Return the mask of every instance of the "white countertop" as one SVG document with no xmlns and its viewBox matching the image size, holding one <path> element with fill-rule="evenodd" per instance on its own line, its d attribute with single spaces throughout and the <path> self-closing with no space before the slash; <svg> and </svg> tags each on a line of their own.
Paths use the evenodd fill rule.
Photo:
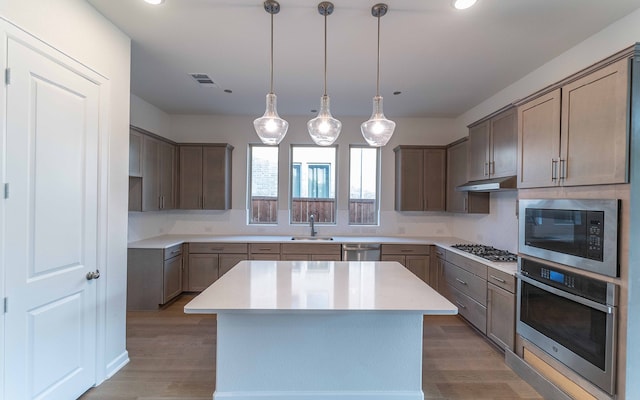
<svg viewBox="0 0 640 400">
<path fill-rule="evenodd" d="M 275 235 L 185 235 L 163 235 L 128 243 L 128 248 L 145 249 L 164 249 L 184 243 L 193 242 L 232 243 L 306 243 L 323 244 L 364 243 L 393 244 L 412 244 L 435 245 L 442 247 L 448 250 L 467 257 L 483 264 L 515 276 L 517 269 L 517 262 L 494 262 L 451 247 L 451 245 L 461 243 L 472 243 L 468 241 L 453 237 L 424 237 L 420 238 L 397 236 L 332 236 L 333 240 L 291 240 L 291 236 Z"/>
<path fill-rule="evenodd" d="M 185 306 L 185 313 L 255 312 L 364 311 L 412 311 L 427 314 L 439 314 L 450 315 L 457 314 L 457 307 L 397 262 L 338 262 L 316 261 L 242 261 Z"/>
</svg>

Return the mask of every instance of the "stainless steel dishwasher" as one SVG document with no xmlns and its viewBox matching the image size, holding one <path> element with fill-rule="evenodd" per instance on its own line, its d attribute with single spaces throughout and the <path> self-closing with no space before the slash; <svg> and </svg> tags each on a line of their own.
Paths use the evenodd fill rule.
<svg viewBox="0 0 640 400">
<path fill-rule="evenodd" d="M 372 243 L 351 243 L 349 244 L 342 244 L 342 261 L 380 261 L 380 244 Z"/>
</svg>

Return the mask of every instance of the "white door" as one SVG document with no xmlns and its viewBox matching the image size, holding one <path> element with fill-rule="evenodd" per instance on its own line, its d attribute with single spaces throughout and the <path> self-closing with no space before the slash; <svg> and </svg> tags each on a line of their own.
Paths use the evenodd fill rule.
<svg viewBox="0 0 640 400">
<path fill-rule="evenodd" d="M 5 316 L 5 399 L 75 399 L 95 383 L 96 357 L 96 279 L 88 280 L 86 274 L 97 270 L 98 186 L 98 152 L 99 86 L 44 54 L 9 37 L 7 51 L 10 82 L 7 87 L 6 180 L 9 184 L 9 197 L 6 201 L 5 250 L 7 312 Z"/>
</svg>

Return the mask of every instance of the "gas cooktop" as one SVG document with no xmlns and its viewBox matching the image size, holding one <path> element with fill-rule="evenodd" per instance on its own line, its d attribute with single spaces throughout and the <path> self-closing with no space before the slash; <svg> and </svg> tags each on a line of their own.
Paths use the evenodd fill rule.
<svg viewBox="0 0 640 400">
<path fill-rule="evenodd" d="M 509 251 L 497 249 L 491 246 L 488 246 L 476 244 L 455 244 L 450 247 L 463 251 L 467 252 L 494 262 L 517 262 L 517 256 Z"/>
</svg>

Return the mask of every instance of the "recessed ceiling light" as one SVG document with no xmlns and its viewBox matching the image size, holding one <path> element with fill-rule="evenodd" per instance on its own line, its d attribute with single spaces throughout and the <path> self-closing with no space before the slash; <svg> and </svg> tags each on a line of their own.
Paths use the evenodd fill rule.
<svg viewBox="0 0 640 400">
<path fill-rule="evenodd" d="M 471 7 L 478 1 L 476 0 L 454 0 L 453 3 L 453 7 L 459 10 L 463 10 Z"/>
<path fill-rule="evenodd" d="M 153 5 L 159 5 L 163 3 L 164 3 L 165 0 L 143 0 L 147 3 Z"/>
<path fill-rule="evenodd" d="M 393 95 L 399 95 L 403 92 L 399 91 L 395 91 L 394 90 Z"/>
<path fill-rule="evenodd" d="M 228 89 L 224 89 L 225 94 L 226 93 L 230 93 L 228 94 L 232 93 L 232 90 Z"/>
</svg>

